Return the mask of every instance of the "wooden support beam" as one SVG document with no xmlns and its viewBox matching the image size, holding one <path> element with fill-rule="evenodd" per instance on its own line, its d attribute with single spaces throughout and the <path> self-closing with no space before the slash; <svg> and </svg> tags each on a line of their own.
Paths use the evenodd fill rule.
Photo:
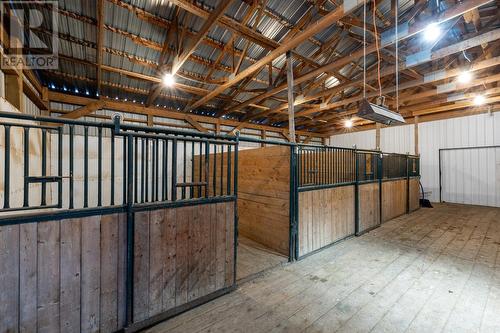
<svg viewBox="0 0 500 333">
<path fill-rule="evenodd" d="M 288 95 L 288 110 L 289 128 L 290 138 L 292 143 L 295 143 L 295 124 L 294 101 L 294 95 L 293 72 L 293 60 L 292 55 L 290 51 L 286 52 L 287 69 L 287 73 Z"/>
<path fill-rule="evenodd" d="M 187 122 L 197 130 L 204 133 L 208 133 L 208 130 L 204 127 L 197 121 L 190 116 L 188 114 L 185 118 L 186 123 Z"/>
<path fill-rule="evenodd" d="M 70 119 L 77 119 L 83 117 L 92 113 L 99 109 L 100 109 L 106 104 L 102 101 L 95 101 L 76 109 L 72 111 L 61 116 L 60 115 L 61 118 Z"/>
<path fill-rule="evenodd" d="M 407 68 L 421 64 L 425 62 L 431 62 L 470 48 L 478 46 L 485 42 L 490 42 L 500 38 L 500 29 L 496 29 L 489 32 L 457 43 L 432 52 L 425 60 L 417 63 L 408 63 L 408 58 L 405 68 Z M 445 70 L 444 72 L 440 71 L 439 76 L 432 77 L 432 76 L 425 77 L 417 80 L 411 80 L 399 85 L 399 90 L 407 89 L 430 83 L 430 82 L 440 80 L 460 74 L 461 70 Z M 362 100 L 364 98 L 362 94 L 357 95 L 357 96 L 340 100 L 335 102 L 312 109 L 307 110 L 302 112 L 298 112 L 296 116 L 303 116 L 314 113 L 319 111 L 323 112 L 330 110 Z M 382 90 L 382 94 L 392 93 L 395 88 L 390 86 Z M 379 93 L 375 91 L 367 94 L 367 98 L 377 97 Z"/>
<path fill-rule="evenodd" d="M 172 75 L 175 75 L 177 72 L 187 60 L 196 49 L 201 42 L 205 37 L 213 26 L 224 13 L 229 5 L 231 4 L 232 0 L 220 0 L 219 4 L 216 8 L 206 19 L 203 25 L 197 34 L 195 38 L 191 41 L 189 45 L 182 53 L 179 57 L 175 59 L 172 68 Z"/>
<path fill-rule="evenodd" d="M 375 150 L 381 150 L 381 125 L 380 123 L 376 123 L 375 127 L 376 129 L 375 136 Z"/>
<path fill-rule="evenodd" d="M 104 35 L 104 0 L 98 0 L 97 3 L 97 48 L 96 46 L 97 61 L 96 65 L 97 67 L 96 71 L 97 75 L 96 74 L 97 80 L 97 85 L 96 89 L 98 94 L 101 95 L 101 85 L 102 77 L 101 73 L 102 59 L 102 55 Z"/>
<path fill-rule="evenodd" d="M 157 107 L 146 107 L 136 103 L 119 101 L 108 99 L 101 97 L 101 100 L 105 102 L 105 109 L 135 114 L 150 115 L 178 120 L 185 120 L 188 116 L 197 121 L 198 122 L 227 126 L 236 127 L 243 123 L 228 119 L 223 119 L 193 114 L 188 114 L 174 110 Z M 53 91 L 49 91 L 49 101 L 54 102 L 76 105 L 86 105 L 97 100 L 85 97 L 71 95 Z M 287 129 L 263 125 L 248 123 L 244 123 L 243 128 L 258 130 L 264 130 L 275 133 L 288 132 Z M 312 135 L 315 137 L 321 137 L 321 135 L 306 131 L 297 131 L 297 135 Z"/>
<path fill-rule="evenodd" d="M 399 33 L 399 41 L 402 41 L 411 37 L 425 30 L 430 22 L 434 22 L 440 24 L 463 14 L 486 3 L 491 2 L 491 0 L 472 0 L 466 2 L 460 3 L 452 7 L 441 13 L 438 17 L 423 21 L 419 21 L 412 25 L 403 33 Z M 364 50 L 362 48 L 347 56 L 339 59 L 315 69 L 296 78 L 295 83 L 297 85 L 315 78 L 322 74 L 322 73 L 331 71 L 349 64 L 352 60 L 361 58 L 364 54 Z M 233 112 L 249 105 L 257 103 L 278 93 L 286 89 L 288 85 L 282 84 L 263 94 L 254 97 L 246 101 L 231 109 L 230 112 Z M 381 47 L 387 47 L 396 43 L 396 38 L 384 40 Z M 366 54 L 370 54 L 377 51 L 377 46 L 373 44 L 366 47 Z"/>
<path fill-rule="evenodd" d="M 24 112 L 23 93 L 23 83 L 22 74 L 17 72 L 12 74 L 6 74 L 4 80 L 5 78 L 5 97 L 8 102 L 22 113 Z"/>
<path fill-rule="evenodd" d="M 419 116 L 415 116 L 414 119 L 414 151 L 415 155 L 419 155 Z"/>
<path fill-rule="evenodd" d="M 336 9 L 322 18 L 287 42 L 282 44 L 278 47 L 252 65 L 247 68 L 226 83 L 221 85 L 210 93 L 193 104 L 189 109 L 191 110 L 196 108 L 205 104 L 229 88 L 261 69 L 261 67 L 265 65 L 281 55 L 294 48 L 310 37 L 322 31 L 341 18 L 353 10 L 359 7 L 362 4 L 357 2 L 354 6 L 345 12 L 343 5 L 340 6 Z"/>
</svg>

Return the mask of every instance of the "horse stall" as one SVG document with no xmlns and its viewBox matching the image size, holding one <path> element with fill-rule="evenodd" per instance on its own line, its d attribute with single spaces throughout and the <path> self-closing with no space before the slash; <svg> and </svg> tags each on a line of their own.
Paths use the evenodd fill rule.
<svg viewBox="0 0 500 333">
<path fill-rule="evenodd" d="M 358 220 L 356 234 L 360 235 L 381 225 L 382 207 L 381 203 L 382 187 L 381 177 L 382 167 L 382 160 L 380 157 L 380 152 L 364 150 L 356 150 L 357 162 L 357 175 L 358 197 Z"/>
<path fill-rule="evenodd" d="M 244 147 L 240 146 L 237 157 L 238 175 L 237 207 L 238 211 L 238 254 L 237 273 L 238 279 L 248 278 L 262 271 L 293 259 L 290 249 L 290 216 L 291 174 L 290 170 L 291 147 L 287 145 L 269 145 L 265 147 L 257 148 Z M 220 166 L 223 161 L 229 160 L 235 163 L 234 159 L 235 153 L 219 148 L 211 151 L 208 159 L 209 163 L 209 173 L 213 172 L 213 167 Z M 217 179 L 220 189 L 224 188 L 226 184 Z M 195 156 L 195 164 L 199 164 L 200 160 L 199 156 Z M 199 173 L 199 167 L 195 167 L 195 179 Z M 204 155 L 200 155 L 203 160 Z"/>
<path fill-rule="evenodd" d="M 297 241 L 296 254 L 297 258 L 301 258 L 355 234 L 356 194 L 356 173 L 355 150 L 351 149 L 320 146 L 321 147 L 299 145 L 297 155 L 297 184 L 296 188 L 297 194 Z"/>
<path fill-rule="evenodd" d="M 297 233 L 296 258 L 301 258 L 354 235 L 360 235 L 378 227 L 381 223 L 418 209 L 419 205 L 419 158 L 415 156 L 392 154 L 386 154 L 376 151 L 319 146 L 299 146 L 297 156 L 297 203 L 296 207 Z"/>
<path fill-rule="evenodd" d="M 230 291 L 235 288 L 236 236 L 236 185 L 237 169 L 230 159 L 223 160 L 224 175 L 218 169 L 194 179 L 193 157 L 197 151 L 208 152 L 216 146 L 226 150 L 237 151 L 237 140 L 209 135 L 136 126 L 123 123 L 99 123 L 29 116 L 13 113 L 0 113 L 0 156 L 2 156 L 0 184 L 0 332 L 28 331 L 65 332 L 93 331 L 112 332 L 120 330 L 135 331 L 194 307 Z M 222 179 L 226 186 L 222 191 L 214 191 L 214 179 Z M 208 161 L 203 160 L 203 170 L 209 170 Z"/>
</svg>

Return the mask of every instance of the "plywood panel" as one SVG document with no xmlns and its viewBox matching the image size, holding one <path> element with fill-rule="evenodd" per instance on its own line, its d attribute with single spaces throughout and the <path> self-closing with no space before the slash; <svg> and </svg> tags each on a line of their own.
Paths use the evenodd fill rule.
<svg viewBox="0 0 500 333">
<path fill-rule="evenodd" d="M 385 222 L 402 215 L 406 213 L 407 201 L 407 179 L 401 179 L 399 180 L 394 180 L 384 181 L 382 184 L 382 221 Z"/>
<path fill-rule="evenodd" d="M 359 198 L 358 200 L 359 204 L 359 231 L 362 232 L 372 228 L 380 224 L 380 202 L 379 183 L 371 183 L 367 184 L 359 184 Z"/>
<path fill-rule="evenodd" d="M 134 281 L 134 322 L 139 322 L 152 316 L 198 299 L 215 291 L 232 286 L 234 278 L 234 202 L 221 203 L 165 209 L 146 212 L 136 213 L 135 218 L 135 249 L 136 277 Z"/>
<path fill-rule="evenodd" d="M 125 258 L 125 244 L 123 236 L 125 229 L 123 215 L 115 215 L 97 216 L 66 220 L 59 220 L 0 227 L 0 332 L 7 332 L 97 332 L 113 332 L 123 328 L 125 311 L 124 292 L 125 272 L 119 262 Z"/>
<path fill-rule="evenodd" d="M 420 191 L 419 178 L 411 178 L 409 184 L 409 208 L 410 212 L 414 211 L 420 208 Z"/>
<path fill-rule="evenodd" d="M 326 246 L 354 234 L 354 186 L 339 187 L 319 190 L 299 192 L 299 255 L 301 256 Z"/>
</svg>

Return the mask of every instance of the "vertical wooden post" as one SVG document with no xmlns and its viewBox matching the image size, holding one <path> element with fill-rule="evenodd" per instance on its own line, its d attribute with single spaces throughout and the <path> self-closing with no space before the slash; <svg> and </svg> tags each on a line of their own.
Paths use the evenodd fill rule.
<svg viewBox="0 0 500 333">
<path fill-rule="evenodd" d="M 287 65 L 287 69 L 288 101 L 288 105 L 289 127 L 289 136 L 290 142 L 295 143 L 296 141 L 295 131 L 294 102 L 294 95 L 293 86 L 294 88 L 293 79 L 293 62 L 292 55 L 290 51 L 286 52 Z"/>
<path fill-rule="evenodd" d="M 380 123 L 376 123 L 376 149 L 381 150 L 381 125 Z"/>
<path fill-rule="evenodd" d="M 219 119 L 215 125 L 216 130 L 216 134 L 219 135 L 221 134 L 221 126 L 220 121 Z"/>
<path fill-rule="evenodd" d="M 420 117 L 416 116 L 414 118 L 414 133 L 415 155 L 419 155 L 419 118 Z"/>
<path fill-rule="evenodd" d="M 6 100 L 21 112 L 24 112 L 23 103 L 23 83 L 22 76 L 17 73 L 15 74 L 9 74 L 5 75 L 5 96 Z"/>
<path fill-rule="evenodd" d="M 266 130 L 262 129 L 264 130 L 261 130 L 261 138 L 262 140 L 266 140 L 267 136 L 266 134 Z M 263 143 L 261 143 L 261 147 L 265 147 L 265 144 Z"/>
</svg>

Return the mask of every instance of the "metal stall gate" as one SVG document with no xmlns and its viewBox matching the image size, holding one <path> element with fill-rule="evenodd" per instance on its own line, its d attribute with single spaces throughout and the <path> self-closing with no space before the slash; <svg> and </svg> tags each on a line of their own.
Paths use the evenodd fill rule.
<svg viewBox="0 0 500 333">
<path fill-rule="evenodd" d="M 356 179 L 357 193 L 357 212 L 356 235 L 360 235 L 373 229 L 379 226 L 382 222 L 381 218 L 382 214 L 382 157 L 381 152 L 377 151 L 361 150 L 356 150 L 357 175 Z"/>
<path fill-rule="evenodd" d="M 500 145 L 492 146 L 464 147 L 439 149 L 439 179 L 440 201 L 445 202 L 500 207 Z"/>
<path fill-rule="evenodd" d="M 290 192 L 296 192 L 291 198 L 291 206 L 294 210 L 291 226 L 296 239 L 295 258 L 300 259 L 353 235 L 360 235 L 377 227 L 384 222 L 417 209 L 419 205 L 418 185 L 419 177 L 419 156 L 383 153 L 379 151 L 373 151 L 322 146 L 298 145 L 296 151 L 292 156 L 292 169 L 296 170 L 295 181 L 290 182 L 296 188 Z"/>
<path fill-rule="evenodd" d="M 236 204 L 238 138 L 129 125 L 119 123 L 100 123 L 29 116 L 15 113 L 0 113 L 0 154 L 3 158 L 0 180 L 0 331 L 41 331 L 60 332 L 137 330 L 170 317 L 230 291 L 235 287 L 237 215 Z M 211 167 L 208 155 L 217 148 L 232 157 L 221 161 L 224 165 L 222 169 Z M 202 171 L 195 176 L 194 155 L 201 156 L 197 164 Z"/>
<path fill-rule="evenodd" d="M 297 195 L 296 210 L 298 234 L 297 258 L 301 258 L 333 244 L 340 240 L 355 234 L 356 197 L 356 154 L 354 149 L 341 148 L 322 146 L 316 146 L 298 145 L 297 150 L 297 177 L 296 188 Z"/>
</svg>

